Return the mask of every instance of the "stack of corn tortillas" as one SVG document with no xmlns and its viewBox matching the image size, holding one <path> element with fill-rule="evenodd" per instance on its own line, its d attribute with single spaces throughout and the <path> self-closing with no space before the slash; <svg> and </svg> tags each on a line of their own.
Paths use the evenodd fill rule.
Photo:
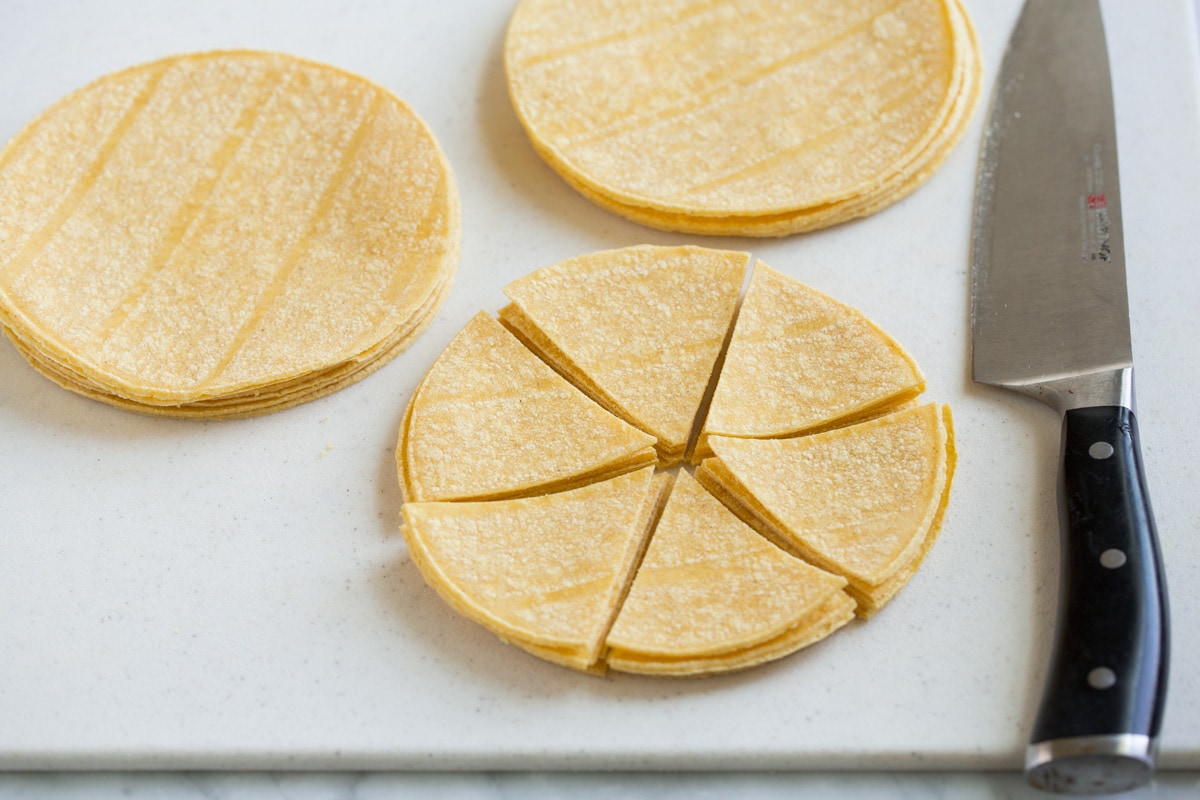
<svg viewBox="0 0 1200 800">
<path fill-rule="evenodd" d="M 233 417 L 269 412 L 321 396 L 366 376 L 412 342 L 436 314 L 451 285 L 459 247 L 459 205 L 451 171 L 429 129 L 406 105 L 382 88 L 337 69 L 278 54 L 238 51 L 173 57 L 108 75 L 58 102 L 17 135 L 0 156 L 0 325 L 35 368 L 71 391 L 131 410 L 180 416 Z"/>
<path fill-rule="evenodd" d="M 979 94 L 980 64 L 973 28 L 959 0 L 733 0 L 717 3 L 694 0 L 623 0 L 606 4 L 573 0 L 522 0 L 511 20 L 504 54 L 514 109 L 539 153 L 572 186 L 601 206 L 651 227 L 703 234 L 778 236 L 828 226 L 875 212 L 907 195 L 931 175 L 964 133 Z"/>
<path fill-rule="evenodd" d="M 935 538 L 949 494 L 955 454 L 948 408 L 916 403 L 925 381 L 910 355 L 861 313 L 759 263 L 737 308 L 749 255 L 701 248 L 644 246 L 591 254 L 544 268 L 505 287 L 511 302 L 496 318 L 481 312 L 448 344 L 411 397 L 398 438 L 397 465 L 405 497 L 403 529 L 413 560 L 451 607 L 528 652 L 580 670 L 689 675 L 739 670 L 789 654 L 884 606 L 915 572 Z M 681 460 L 696 464 L 695 476 L 677 466 Z"/>
</svg>

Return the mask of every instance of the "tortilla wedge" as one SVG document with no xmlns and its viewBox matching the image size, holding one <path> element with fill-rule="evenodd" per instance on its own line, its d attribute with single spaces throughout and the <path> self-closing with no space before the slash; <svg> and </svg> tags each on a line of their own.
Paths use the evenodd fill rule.
<svg viewBox="0 0 1200 800">
<path fill-rule="evenodd" d="M 585 672 L 601 670 L 602 645 L 638 563 L 668 487 L 667 477 L 648 468 L 569 491 L 529 498 L 480 502 L 412 502 L 405 504 L 403 532 L 412 557 L 428 583 L 458 612 L 480 623 L 502 639 L 539 656 Z"/>
<path fill-rule="evenodd" d="M 500 310 L 500 319 L 531 349 L 608 410 L 657 438 L 660 463 L 665 466 L 682 460 L 701 403 L 733 318 L 749 258 L 748 254 L 699 248 L 638 246 L 589 254 L 546 267 L 504 287 L 511 303 Z"/>
<path fill-rule="evenodd" d="M 708 442 L 711 436 L 770 438 L 792 436 L 862 419 L 916 397 L 925 389 L 925 379 L 915 361 L 898 343 L 859 311 L 758 262 L 755 266 L 692 459 L 698 462 L 712 453 Z"/>
<path fill-rule="evenodd" d="M 505 498 L 554 491 L 603 479 L 655 463 L 654 438 L 623 422 L 595 403 L 538 359 L 490 315 L 481 311 L 459 332 L 433 364 L 410 400 L 397 449 L 398 467 L 406 499 L 419 501 Z"/>
<path fill-rule="evenodd" d="M 853 618 L 854 601 L 842 590 L 847 581 L 791 556 L 747 526 L 705 490 L 685 471 L 680 472 L 626 599 L 607 639 L 607 662 L 613 670 L 662 675 L 710 674 L 748 667 L 784 656 L 829 634 Z"/>
<path fill-rule="evenodd" d="M 855 425 L 791 439 L 746 439 L 714 437 L 710 440 L 715 456 L 702 462 L 696 478 L 726 505 L 773 542 L 818 567 L 848 579 L 848 591 L 858 602 L 858 615 L 866 617 L 881 609 L 904 585 L 922 561 L 938 532 L 949 496 L 955 461 L 953 429 L 948 407 L 932 403 L 903 410 Z"/>
</svg>

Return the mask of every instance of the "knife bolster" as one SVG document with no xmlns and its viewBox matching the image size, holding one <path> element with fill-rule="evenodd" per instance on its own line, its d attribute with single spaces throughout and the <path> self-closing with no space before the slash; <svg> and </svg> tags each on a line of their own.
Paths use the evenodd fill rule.
<svg viewBox="0 0 1200 800">
<path fill-rule="evenodd" d="M 1005 387 L 1025 394 L 1050 406 L 1062 414 L 1074 409 L 1103 406 L 1118 406 L 1134 411 L 1134 401 L 1132 368 L 1125 367 L 1088 374 L 1056 378 L 1025 384 L 1005 383 Z"/>
</svg>

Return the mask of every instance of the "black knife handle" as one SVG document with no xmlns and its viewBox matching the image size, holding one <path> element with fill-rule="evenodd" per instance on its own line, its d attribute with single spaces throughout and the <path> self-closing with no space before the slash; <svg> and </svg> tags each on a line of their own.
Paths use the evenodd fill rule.
<svg viewBox="0 0 1200 800">
<path fill-rule="evenodd" d="M 1069 409 L 1064 415 L 1059 493 L 1062 563 L 1056 638 L 1052 661 L 1026 760 L 1031 782 L 1042 788 L 1079 793 L 1122 791 L 1147 781 L 1153 768 L 1154 744 L 1160 728 L 1166 689 L 1169 640 L 1167 598 L 1160 553 L 1143 472 L 1136 421 L 1132 411 L 1120 405 Z"/>
</svg>

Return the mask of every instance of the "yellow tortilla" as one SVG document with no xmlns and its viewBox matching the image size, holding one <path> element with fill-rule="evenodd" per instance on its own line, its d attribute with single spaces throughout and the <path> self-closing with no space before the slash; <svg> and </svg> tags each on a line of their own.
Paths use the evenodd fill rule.
<svg viewBox="0 0 1200 800">
<path fill-rule="evenodd" d="M 702 399 L 731 323 L 749 257 L 744 253 L 689 247 L 640 246 L 589 254 L 543 268 L 504 287 L 512 303 L 501 310 L 499 318 L 558 370 L 612 412 L 658 439 L 659 459 L 666 465 L 682 459 Z"/>
<path fill-rule="evenodd" d="M 860 603 L 859 613 L 867 617 L 891 599 L 916 569 L 936 534 L 947 502 L 954 462 L 953 436 L 948 407 L 929 403 L 848 427 L 790 439 L 745 439 L 714 437 L 710 441 L 715 457 L 704 462 L 696 478 L 775 543 L 819 567 L 849 580 L 848 590 Z"/>
<path fill-rule="evenodd" d="M 455 337 L 418 386 L 401 422 L 397 455 L 410 553 L 430 584 L 457 610 L 532 655 L 587 672 L 619 671 L 660 676 L 693 676 L 741 670 L 786 656 L 883 607 L 910 580 L 934 541 L 947 505 L 955 457 L 949 408 L 916 404 L 925 381 L 909 354 L 861 313 L 763 265 L 756 265 L 739 312 L 735 309 L 748 255 L 710 250 L 643 246 L 592 254 L 539 270 L 505 288 L 512 302 L 495 319 L 481 312 Z M 699 439 L 697 409 L 712 405 L 695 478 L 682 469 L 667 500 L 671 474 L 646 468 L 613 479 L 612 475 L 652 462 L 669 466 Z M 637 539 L 637 546 L 604 545 L 593 553 L 592 536 L 612 523 Z M 644 479 L 656 485 L 617 493 L 611 487 Z M 659 419 L 671 419 L 676 435 L 664 437 Z"/>
<path fill-rule="evenodd" d="M 915 361 L 897 342 L 857 310 L 757 262 L 738 317 L 697 446 L 697 461 L 710 454 L 709 437 L 718 436 L 767 438 L 789 436 L 855 420 L 913 398 L 922 392 L 926 382 Z"/>
<path fill-rule="evenodd" d="M 356 359 L 326 370 L 260 389 L 251 389 L 227 396 L 170 406 L 148 405 L 100 390 L 88 383 L 85 377 L 29 348 L 27 344 L 9 334 L 17 350 L 41 373 L 68 390 L 122 409 L 144 414 L 199 419 L 235 419 L 275 412 L 322 397 L 354 383 L 378 369 L 403 350 L 428 326 L 450 287 L 447 281 L 426 304 L 426 310 L 398 335 Z"/>
<path fill-rule="evenodd" d="M 615 670 L 661 674 L 690 674 L 723 672 L 777 658 L 832 632 L 853 617 L 854 602 L 842 591 L 846 581 L 789 555 L 747 526 L 707 492 L 687 472 L 680 472 L 625 602 L 608 636 L 608 664 Z"/>
<path fill-rule="evenodd" d="M 796 625 L 772 639 L 748 648 L 715 655 L 701 656 L 695 658 L 648 655 L 628 651 L 614 652 L 607 658 L 607 666 L 614 671 L 666 677 L 692 677 L 744 670 L 782 658 L 819 641 L 837 631 L 855 616 L 856 602 L 850 595 L 842 590 L 831 595 L 817 607 L 808 612 Z"/>
<path fill-rule="evenodd" d="M 491 316 L 481 311 L 463 328 L 432 365 L 410 402 L 397 452 L 406 499 L 421 501 L 475 499 L 491 499 L 552 491 L 601 479 L 655 463 L 654 438 L 621 421 L 593 402 L 525 348 Z"/>
<path fill-rule="evenodd" d="M 869 215 L 897 202 L 925 183 L 950 154 L 963 135 L 980 97 L 980 64 L 975 30 L 956 1 L 952 19 L 970 46 L 960 48 L 962 79 L 956 81 L 957 94 L 946 121 L 920 153 L 886 177 L 870 192 L 841 200 L 782 213 L 750 216 L 703 216 L 668 212 L 623 203 L 599 193 L 560 171 L 563 178 L 575 189 L 596 204 L 638 223 L 662 230 L 687 232 L 701 235 L 779 237 L 819 229 Z"/>
<path fill-rule="evenodd" d="M 428 582 L 452 607 L 511 643 L 576 669 L 595 670 L 606 635 L 640 558 L 666 488 L 664 480 L 655 478 L 650 467 L 609 480 L 569 491 L 536 497 L 485 502 L 411 502 L 404 505 L 404 535 L 412 556 Z"/>
<path fill-rule="evenodd" d="M 361 378 L 411 342 L 440 306 L 455 272 L 460 213 L 452 174 L 431 132 L 409 107 L 381 87 L 334 68 L 275 53 L 232 51 L 171 57 L 103 77 L 50 107 L 0 152 L 0 310 L 0 323 L 42 371 L 74 391 L 135 410 L 191 416 L 253 414 L 309 399 Z"/>
<path fill-rule="evenodd" d="M 504 53 L 513 106 L 538 152 L 562 176 L 595 202 L 647 225 L 702 233 L 780 235 L 840 222 L 895 201 L 924 180 L 962 134 L 977 96 L 979 64 L 972 26 L 957 0 L 757 0 L 732 5 L 679 0 L 651 4 L 623 2 L 596 5 L 574 0 L 523 0 L 512 16 Z"/>
</svg>

